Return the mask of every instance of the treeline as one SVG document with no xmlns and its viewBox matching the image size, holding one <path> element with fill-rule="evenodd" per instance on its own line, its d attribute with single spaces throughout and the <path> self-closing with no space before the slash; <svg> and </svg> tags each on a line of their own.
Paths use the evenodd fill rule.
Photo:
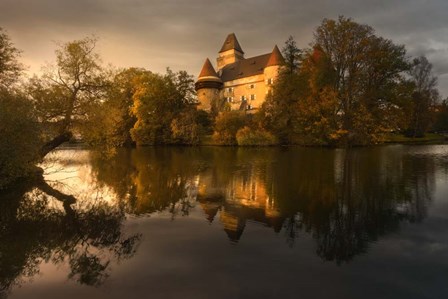
<svg viewBox="0 0 448 299">
<path fill-rule="evenodd" d="M 286 42 L 282 52 L 286 61 L 273 88 L 260 111 L 254 117 L 257 121 L 251 128 L 252 134 L 265 134 L 269 132 L 280 144 L 290 144 L 332 146 L 355 146 L 375 144 L 386 141 L 392 133 L 414 138 L 422 137 L 429 131 L 448 131 L 447 100 L 441 101 L 437 88 L 437 79 L 433 73 L 432 66 L 424 56 L 412 59 L 408 57 L 404 46 L 395 44 L 390 40 L 377 36 L 371 26 L 359 24 L 348 18 L 341 17 L 337 20 L 324 20 L 314 33 L 314 38 L 309 48 L 300 50 L 291 36 Z"/>
<path fill-rule="evenodd" d="M 420 137 L 430 130 L 448 130 L 447 100 L 440 102 L 431 65 L 424 56 L 409 60 L 404 47 L 376 35 L 371 27 L 341 17 L 337 20 L 324 20 L 314 33 L 313 41 L 309 49 L 299 49 L 292 38 L 287 40 L 283 49 L 285 62 L 275 83 L 262 108 L 255 113 L 243 111 L 229 111 L 224 100 L 214 103 L 211 113 L 197 110 L 193 76 L 184 71 L 174 72 L 168 69 L 166 74 L 157 74 L 143 68 L 116 69 L 104 66 L 95 50 L 96 38 L 87 38 L 66 43 L 59 46 L 55 53 L 55 63 L 45 67 L 40 75 L 25 81 L 22 75 L 24 68 L 20 61 L 20 53 L 4 31 L 0 29 L 0 188 L 36 170 L 34 166 L 50 152 L 64 142 L 77 138 L 109 152 L 120 146 L 170 144 L 195 145 L 199 144 L 252 145 L 294 144 L 328 146 L 348 146 L 365 145 L 382 142 L 389 132 L 399 132 L 411 137 Z"/>
</svg>

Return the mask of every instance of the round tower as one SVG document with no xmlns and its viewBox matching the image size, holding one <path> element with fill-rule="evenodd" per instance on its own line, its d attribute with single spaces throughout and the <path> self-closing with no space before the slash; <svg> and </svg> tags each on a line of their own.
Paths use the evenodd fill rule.
<svg viewBox="0 0 448 299">
<path fill-rule="evenodd" d="M 223 83 L 216 72 L 211 63 L 209 59 L 207 58 L 200 73 L 197 81 L 195 84 L 195 88 L 199 102 L 198 108 L 207 111 L 211 111 L 211 103 L 218 100 L 220 95 L 220 91 L 223 87 Z"/>
<path fill-rule="evenodd" d="M 276 44 L 275 46 L 264 69 L 264 73 L 265 79 L 267 85 L 272 85 L 278 76 L 281 67 L 284 63 L 284 59 L 280 51 L 277 46 Z"/>
</svg>

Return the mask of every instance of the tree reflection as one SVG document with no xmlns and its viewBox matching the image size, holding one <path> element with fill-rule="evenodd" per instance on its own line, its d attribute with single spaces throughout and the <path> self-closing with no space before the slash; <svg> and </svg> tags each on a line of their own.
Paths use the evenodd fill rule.
<svg viewBox="0 0 448 299">
<path fill-rule="evenodd" d="M 74 205 L 77 200 L 73 196 L 65 194 L 55 189 L 41 178 L 36 181 L 23 186 L 19 186 L 13 192 L 1 194 L 0 207 L 0 282 L 0 292 L 4 297 L 13 285 L 20 285 L 25 278 L 29 278 L 37 274 L 41 263 L 48 262 L 55 264 L 67 263 L 70 268 L 69 278 L 73 279 L 82 284 L 96 286 L 102 283 L 108 276 L 111 261 L 127 259 L 133 256 L 140 239 L 140 235 L 126 236 L 122 233 L 122 225 L 125 215 L 123 210 L 119 206 L 107 203 L 102 200 L 94 200 L 93 194 L 84 194 L 85 198 L 80 199 L 86 203 L 82 207 L 78 204 Z"/>
<path fill-rule="evenodd" d="M 126 150 L 119 151 L 115 156 L 106 158 L 95 153 L 92 154 L 92 161 L 93 171 L 99 185 L 106 185 L 111 187 L 119 198 L 126 199 L 127 212 L 138 215 L 147 214 L 168 209 L 174 217 L 179 214 L 184 216 L 188 215 L 196 196 L 195 191 L 196 177 L 201 166 L 193 149 L 168 147 L 152 147 L 150 148 L 142 148 L 130 151 Z"/>
<path fill-rule="evenodd" d="M 173 218 L 179 215 L 188 215 L 193 206 L 199 205 L 209 222 L 219 221 L 231 242 L 238 242 L 242 237 L 248 221 L 260 223 L 285 236 L 288 245 L 293 246 L 302 233 L 308 233 L 316 240 L 316 253 L 324 259 L 338 263 L 348 262 L 355 256 L 366 252 L 370 244 L 385 235 L 399 229 L 401 222 L 418 222 L 425 218 L 427 205 L 434 191 L 434 175 L 436 168 L 434 157 L 408 154 L 402 147 L 384 147 L 343 150 L 295 148 L 225 148 L 204 147 L 200 148 L 150 148 L 119 152 L 117 157 L 107 161 L 93 157 L 92 162 L 98 183 L 108 185 L 123 198 L 129 198 L 126 202 L 129 213 L 144 214 L 165 210 L 170 212 Z"/>
</svg>

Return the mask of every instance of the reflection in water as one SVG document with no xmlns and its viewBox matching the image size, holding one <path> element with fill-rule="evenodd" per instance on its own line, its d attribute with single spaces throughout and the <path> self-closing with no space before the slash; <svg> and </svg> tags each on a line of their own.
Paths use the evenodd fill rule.
<svg viewBox="0 0 448 299">
<path fill-rule="evenodd" d="M 108 275 L 109 265 L 112 259 L 116 260 L 127 259 L 134 255 L 140 235 L 126 237 L 122 234 L 121 229 L 125 214 L 118 206 L 111 205 L 90 194 L 85 194 L 86 198 L 84 206 L 76 211 L 72 206 L 77 200 L 74 196 L 65 194 L 57 190 L 43 180 L 39 180 L 26 186 L 21 186 L 13 192 L 1 195 L 0 206 L 0 278 L 0 297 L 5 297 L 10 288 L 39 273 L 39 267 L 42 262 L 50 262 L 54 264 L 68 263 L 70 268 L 69 278 L 73 279 L 82 284 L 96 286 L 101 284 Z"/>
<path fill-rule="evenodd" d="M 235 244 L 244 240 L 244 232 L 248 222 L 260 223 L 266 228 L 266 233 L 272 232 L 284 237 L 291 248 L 304 233 L 314 238 L 316 254 L 323 259 L 341 264 L 368 250 L 370 244 L 387 234 L 398 230 L 401 222 L 420 222 L 425 218 L 427 207 L 434 194 L 436 170 L 440 170 L 440 162 L 432 156 L 410 152 L 410 148 L 397 146 L 343 150 L 296 148 L 235 148 L 209 147 L 187 148 L 155 147 L 120 151 L 113 158 L 105 159 L 93 152 L 82 162 L 65 160 L 64 170 L 71 165 L 80 170 L 76 175 L 85 181 L 84 187 L 74 182 L 72 189 L 40 181 L 8 194 L 0 195 L 0 297 L 25 278 L 34 276 L 43 262 L 68 264 L 70 269 L 69 277 L 82 284 L 100 285 L 109 274 L 111 262 L 133 257 L 141 235 L 126 236 L 122 229 L 127 215 L 145 216 L 166 210 L 173 218 L 189 215 L 193 209 L 200 209 L 208 222 L 218 222 L 231 242 Z"/>
<path fill-rule="evenodd" d="M 435 159 L 409 155 L 399 147 L 385 147 L 350 150 L 307 149 L 299 148 L 279 149 L 205 148 L 149 148 L 121 152 L 113 160 L 104 161 L 93 157 L 92 162 L 98 182 L 112 187 L 118 197 L 127 199 L 129 213 L 146 214 L 167 209 L 174 215 L 188 215 L 189 210 L 197 201 L 205 213 L 209 222 L 220 220 L 227 235 L 232 242 L 238 242 L 242 236 L 247 221 L 255 221 L 285 235 L 288 245 L 293 246 L 301 231 L 311 233 L 317 243 L 317 254 L 326 260 L 332 260 L 338 263 L 349 261 L 355 256 L 365 252 L 370 242 L 377 240 L 381 236 L 397 229 L 401 221 L 419 222 L 423 219 L 434 188 Z"/>
</svg>

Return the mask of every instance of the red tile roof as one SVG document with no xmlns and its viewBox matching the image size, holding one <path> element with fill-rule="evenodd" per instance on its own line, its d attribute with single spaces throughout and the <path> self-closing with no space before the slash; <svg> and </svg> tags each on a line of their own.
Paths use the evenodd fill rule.
<svg viewBox="0 0 448 299">
<path fill-rule="evenodd" d="M 224 82 L 242 78 L 256 75 L 263 74 L 265 68 L 270 57 L 272 53 L 262 55 L 258 56 L 241 60 L 223 67 L 221 75 L 221 78 Z"/>
<path fill-rule="evenodd" d="M 216 72 L 209 59 L 207 58 L 205 62 L 199 75 L 199 78 L 204 77 L 210 77 L 210 76 L 214 77 L 218 77 L 218 75 Z"/>
<path fill-rule="evenodd" d="M 225 40 L 223 45 L 219 53 L 234 49 L 244 54 L 244 53 L 234 33 L 230 33 Z"/>
<path fill-rule="evenodd" d="M 276 44 L 267 63 L 266 67 L 271 66 L 275 66 L 284 64 L 284 59 L 279 49 L 278 48 Z"/>
</svg>

